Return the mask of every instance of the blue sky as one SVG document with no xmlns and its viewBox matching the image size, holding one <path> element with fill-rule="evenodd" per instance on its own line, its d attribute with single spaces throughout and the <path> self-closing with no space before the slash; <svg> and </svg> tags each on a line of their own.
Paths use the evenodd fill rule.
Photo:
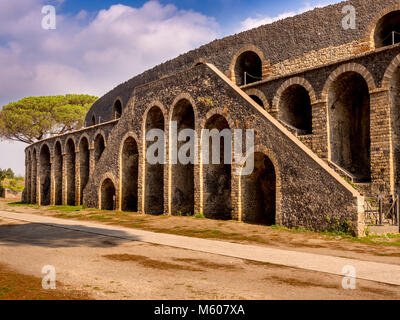
<svg viewBox="0 0 400 320">
<path fill-rule="evenodd" d="M 273 17 L 285 12 L 294 11 L 307 7 L 313 7 L 319 5 L 341 2 L 337 0 L 283 0 L 279 1 L 273 0 L 204 0 L 200 1 L 196 0 L 160 0 L 159 2 L 163 4 L 174 4 L 177 8 L 185 10 L 192 10 L 215 18 L 219 24 L 224 35 L 228 35 L 244 20 L 249 17 L 257 18 L 266 16 Z M 99 10 L 107 8 L 116 3 L 134 7 L 140 7 L 147 1 L 143 0 L 122 0 L 118 1 L 106 0 L 93 1 L 67 0 L 60 5 L 60 9 L 66 13 L 76 14 L 83 10 L 94 14 Z"/>
<path fill-rule="evenodd" d="M 209 42 L 215 39 L 310 10 L 315 7 L 340 2 L 336 0 L 283 0 L 279 1 L 237 0 L 120 0 L 116 1 L 106 0 L 0 0 L 0 84 L 0 108 L 8 103 L 28 96 L 51 95 L 73 93 L 96 95 L 100 97 L 117 85 L 156 65 Z M 24 144 L 18 143 L 0 142 L 0 168 L 11 168 L 19 174 L 24 174 Z M 40 23 L 43 18 L 42 7 L 49 4 L 55 4 L 57 11 L 57 30 L 43 30 Z"/>
</svg>

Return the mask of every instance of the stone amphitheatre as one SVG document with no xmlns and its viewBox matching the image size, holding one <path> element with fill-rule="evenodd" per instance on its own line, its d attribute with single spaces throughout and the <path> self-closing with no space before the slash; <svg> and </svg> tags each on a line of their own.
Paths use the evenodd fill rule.
<svg viewBox="0 0 400 320">
<path fill-rule="evenodd" d="M 201 214 L 210 219 L 229 219 L 252 223 L 301 227 L 319 231 L 329 229 L 334 224 L 347 223 L 355 235 L 363 235 L 365 226 L 364 200 L 371 195 L 393 196 L 400 192 L 400 36 L 400 3 L 396 0 L 355 0 L 317 9 L 212 42 L 153 68 L 121 84 L 100 98 L 87 113 L 83 129 L 37 142 L 26 148 L 26 177 L 25 202 L 43 205 L 80 205 L 107 210 L 118 210 L 156 215 Z M 173 119 L 178 125 L 178 131 L 191 127 L 200 136 L 201 129 L 255 129 L 255 169 L 249 177 L 234 174 L 240 164 L 204 164 L 201 158 L 197 164 L 174 164 L 170 161 L 168 132 Z M 146 159 L 146 132 L 156 127 L 166 133 L 166 164 L 150 164 Z M 350 4 L 356 9 L 356 29 L 343 29 L 343 7 Z M 203 142 L 200 138 L 196 147 L 200 149 Z"/>
</svg>

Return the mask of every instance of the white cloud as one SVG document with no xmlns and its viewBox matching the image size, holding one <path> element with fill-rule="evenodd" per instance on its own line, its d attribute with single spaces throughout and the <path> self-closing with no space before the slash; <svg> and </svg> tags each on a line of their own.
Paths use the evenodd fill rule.
<svg viewBox="0 0 400 320">
<path fill-rule="evenodd" d="M 7 84 L 0 87 L 0 105 L 28 95 L 67 93 L 78 89 L 83 93 L 102 95 L 116 85 L 153 66 L 212 40 L 218 36 L 218 26 L 214 19 L 196 12 L 180 10 L 172 5 L 162 5 L 156 1 L 148 1 L 140 9 L 118 4 L 100 12 L 90 22 L 86 11 L 81 11 L 75 16 L 57 14 L 57 30 L 42 30 L 41 25 L 41 10 L 44 0 L 17 0 L 13 6 L 11 1 L 0 5 L 0 56 L 1 82 Z"/>
<path fill-rule="evenodd" d="M 71 93 L 85 93 L 101 96 L 118 84 L 158 64 L 210 41 L 219 36 L 219 27 L 214 19 L 193 11 L 180 10 L 173 5 L 162 5 L 157 1 L 148 1 L 140 9 L 118 4 L 101 11 L 95 16 L 82 10 L 76 16 L 57 14 L 57 30 L 42 30 L 41 25 L 42 16 L 41 9 L 49 1 L 41 0 L 0 1 L 0 97 L 0 106 L 30 95 L 47 95 Z M 23 158 L 22 147 L 17 144 L 0 143 L 0 151 L 3 155 L 0 160 L 0 168 L 12 163 L 12 158 Z M 23 173 L 23 162 L 15 162 L 18 173 Z"/>
<path fill-rule="evenodd" d="M 283 13 L 277 14 L 279 15 L 273 17 L 260 15 L 256 17 L 249 17 L 240 23 L 240 27 L 237 31 L 239 32 L 247 30 L 258 27 L 262 25 L 269 24 L 286 18 L 295 16 L 314 9 L 326 6 L 330 4 L 337 3 L 343 0 L 327 0 L 315 5 L 311 5 L 310 3 L 306 3 L 303 7 L 297 10 L 293 11 L 288 11 Z"/>
</svg>

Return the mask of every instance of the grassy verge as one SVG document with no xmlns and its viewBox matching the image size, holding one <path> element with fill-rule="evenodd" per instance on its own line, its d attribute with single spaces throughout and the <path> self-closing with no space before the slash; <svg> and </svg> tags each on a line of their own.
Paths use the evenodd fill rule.
<svg viewBox="0 0 400 320">
<path fill-rule="evenodd" d="M 199 219 L 209 222 L 210 220 L 199 214 L 192 216 L 181 216 L 177 217 L 144 215 L 130 212 L 110 211 L 106 211 L 95 209 L 89 209 L 82 206 L 57 206 L 39 207 L 36 205 L 29 205 L 17 202 L 6 204 L 11 207 L 25 207 L 34 209 L 32 213 L 49 214 L 56 217 L 70 219 L 93 221 L 141 229 L 149 231 L 193 237 L 212 239 L 218 239 L 232 241 L 245 241 L 254 243 L 269 244 L 271 243 L 270 239 L 263 237 L 258 231 L 256 235 L 243 232 L 227 232 L 227 228 L 220 230 L 219 226 L 226 224 L 233 224 L 238 222 L 232 221 L 223 222 L 212 220 L 215 224 L 205 226 L 201 223 L 199 223 Z M 296 233 L 309 236 L 312 238 L 322 238 L 326 240 L 342 240 L 371 245 L 400 246 L 400 234 L 371 235 L 361 238 L 357 238 L 342 232 L 314 232 L 303 228 L 291 229 L 281 226 L 272 226 L 270 227 L 262 227 L 264 231 L 282 236 L 286 233 L 291 234 Z M 162 219 L 180 219 L 175 221 L 177 225 L 173 224 L 168 226 L 163 226 L 164 223 L 157 223 Z M 40 211 L 34 212 L 40 208 Z"/>
<path fill-rule="evenodd" d="M 71 291 L 66 289 L 63 287 L 52 290 L 46 290 L 42 288 L 42 279 L 33 276 L 21 274 L 10 269 L 0 264 L 0 300 L 88 300 L 89 298 L 87 294 L 76 290 Z M 59 282 L 56 287 L 60 287 Z"/>
</svg>

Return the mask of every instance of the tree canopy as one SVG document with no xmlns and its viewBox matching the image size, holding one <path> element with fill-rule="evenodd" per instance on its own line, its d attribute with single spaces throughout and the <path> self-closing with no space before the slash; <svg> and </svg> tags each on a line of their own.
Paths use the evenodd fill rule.
<svg viewBox="0 0 400 320">
<path fill-rule="evenodd" d="M 2 170 L 0 167 L 0 182 L 6 179 L 14 179 L 15 175 L 11 168 L 6 169 Z"/>
<path fill-rule="evenodd" d="M 86 114 L 91 106 L 98 98 L 94 96 L 69 94 L 68 95 L 29 97 L 24 98 L 16 102 L 12 102 L 4 106 L 0 112 L 0 139 L 19 141 L 29 144 L 50 136 L 62 134 L 69 131 L 79 129 L 84 126 L 84 119 Z"/>
</svg>

